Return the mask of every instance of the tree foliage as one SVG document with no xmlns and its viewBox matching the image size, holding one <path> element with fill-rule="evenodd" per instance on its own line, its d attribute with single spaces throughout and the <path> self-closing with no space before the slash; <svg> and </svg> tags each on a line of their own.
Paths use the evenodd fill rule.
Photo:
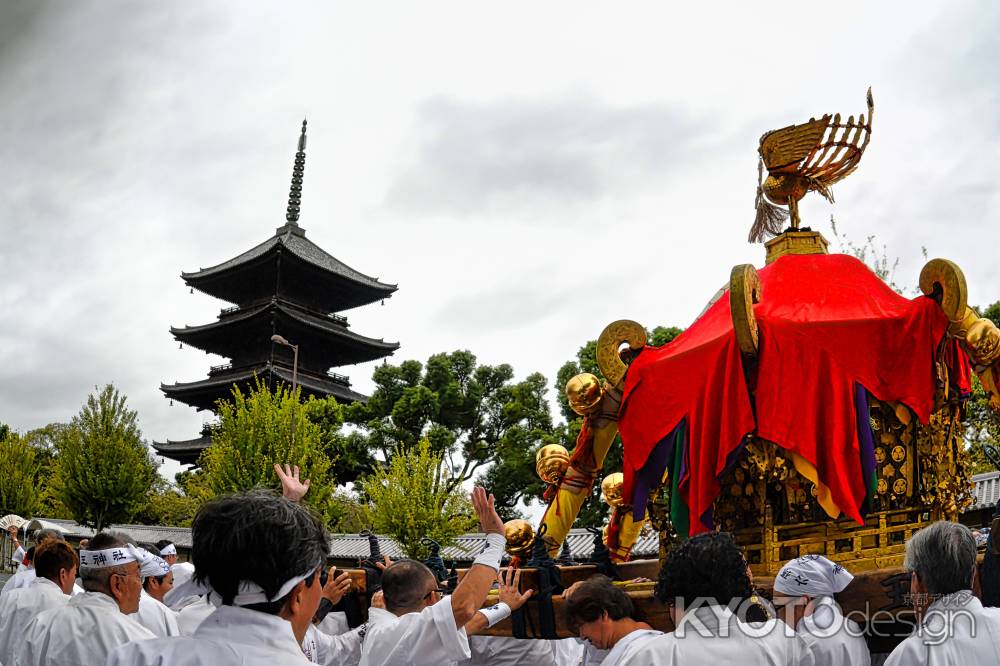
<svg viewBox="0 0 1000 666">
<path fill-rule="evenodd" d="M 366 404 L 358 403 L 345 407 L 346 421 L 360 427 L 357 445 L 368 450 L 380 452 L 386 461 L 400 451 L 410 451 L 425 439 L 432 452 L 441 456 L 449 471 L 447 483 L 450 489 L 474 477 L 481 468 L 537 445 L 553 429 L 546 397 L 546 379 L 536 372 L 520 382 L 514 381 L 513 369 L 506 364 L 496 366 L 478 365 L 476 357 L 468 350 L 432 355 L 425 366 L 410 359 L 397 366 L 386 364 L 378 367 L 372 375 L 376 388 Z"/>
<path fill-rule="evenodd" d="M 139 508 L 157 476 L 155 464 L 141 437 L 136 412 L 127 408 L 126 397 L 109 384 L 97 395 L 91 394 L 79 413 L 59 436 L 55 488 L 59 498 L 78 523 L 100 529 L 111 523 L 128 521 Z"/>
<path fill-rule="evenodd" d="M 132 520 L 140 524 L 146 524 L 181 527 L 189 527 L 200 504 L 196 497 L 186 494 L 163 478 L 157 476 L 144 501 Z"/>
<path fill-rule="evenodd" d="M 322 429 L 308 418 L 305 405 L 299 400 L 299 391 L 293 392 L 284 384 L 272 391 L 260 382 L 246 394 L 234 386 L 231 400 L 218 402 L 219 425 L 212 431 L 212 443 L 198 458 L 204 473 L 186 478 L 185 491 L 199 499 L 257 488 L 281 489 L 273 468 L 274 463 L 298 465 L 303 479 L 311 480 L 310 490 L 303 501 L 329 520 L 334 517 L 333 494 L 335 482 L 330 475 L 330 461 L 322 449 Z"/>
<path fill-rule="evenodd" d="M 23 517 L 30 517 L 36 514 L 40 506 L 40 495 L 37 484 L 41 465 L 36 449 L 24 438 L 4 426 L 0 431 L 0 515 L 17 514 Z"/>
<path fill-rule="evenodd" d="M 424 439 L 412 447 L 400 447 L 390 456 L 387 464 L 359 482 L 366 501 L 363 505 L 363 518 L 376 533 L 392 536 L 399 544 L 408 557 L 421 560 L 427 557 L 430 551 L 420 540 L 424 537 L 429 537 L 444 546 L 454 543 L 456 537 L 476 527 L 476 519 L 472 513 L 471 504 L 459 486 L 455 484 L 441 453 L 434 451 L 430 440 Z"/>
<path fill-rule="evenodd" d="M 1000 418 L 989 405 L 989 397 L 976 376 L 973 374 L 973 388 L 972 395 L 966 405 L 964 422 L 965 430 L 964 436 L 969 457 L 971 474 L 995 471 L 997 466 L 985 455 L 985 447 L 989 445 L 1000 449 Z M 982 316 L 991 320 L 1000 327 L 1000 300 L 987 307 L 982 309 Z"/>
<path fill-rule="evenodd" d="M 344 407 L 331 396 L 321 400 L 310 395 L 304 406 L 307 418 L 319 427 L 321 448 L 330 460 L 330 475 L 341 485 L 356 481 L 359 477 L 368 474 L 374 469 L 375 459 L 368 447 L 367 439 L 356 431 L 342 432 L 345 420 Z"/>
</svg>

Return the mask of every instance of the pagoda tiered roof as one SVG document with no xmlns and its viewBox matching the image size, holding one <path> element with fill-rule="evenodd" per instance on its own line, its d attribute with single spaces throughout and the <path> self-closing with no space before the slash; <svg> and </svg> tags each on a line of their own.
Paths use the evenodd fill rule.
<svg viewBox="0 0 1000 666">
<path fill-rule="evenodd" d="M 256 305 L 232 308 L 222 311 L 218 320 L 205 325 L 171 328 L 171 333 L 178 341 L 206 351 L 233 359 L 268 353 L 272 331 L 278 330 L 301 346 L 300 363 L 305 366 L 322 369 L 374 360 L 390 355 L 399 348 L 399 343 L 364 336 L 350 331 L 346 318 L 335 315 L 319 315 L 293 303 L 275 297 Z"/>
<path fill-rule="evenodd" d="M 178 400 L 200 410 L 215 411 L 217 400 L 230 398 L 233 385 L 238 385 L 245 394 L 254 384 L 255 378 L 272 387 L 279 381 L 291 386 L 293 373 L 290 367 L 270 363 L 257 367 L 252 366 L 237 368 L 225 364 L 211 369 L 208 378 L 194 382 L 161 384 L 161 390 L 171 399 Z M 300 367 L 296 377 L 304 399 L 311 395 L 319 399 L 332 394 L 340 403 L 365 401 L 367 397 L 352 390 L 347 377 L 333 373 L 320 374 L 304 370 Z"/>
<path fill-rule="evenodd" d="M 274 235 L 259 245 L 223 263 L 194 272 L 185 272 L 180 275 L 189 286 L 225 301 L 240 305 L 251 302 L 262 293 L 275 293 L 279 296 L 324 311 L 342 311 L 375 302 L 390 296 L 398 289 L 396 285 L 383 283 L 348 266 L 325 251 L 307 238 L 304 229 L 294 222 L 289 222 L 277 229 Z"/>
</svg>

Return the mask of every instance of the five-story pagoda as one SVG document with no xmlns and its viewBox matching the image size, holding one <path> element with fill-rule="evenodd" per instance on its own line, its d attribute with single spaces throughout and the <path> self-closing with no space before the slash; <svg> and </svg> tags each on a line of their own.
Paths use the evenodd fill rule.
<svg viewBox="0 0 1000 666">
<path fill-rule="evenodd" d="M 298 225 L 305 162 L 306 124 L 303 120 L 294 166 L 285 224 L 263 243 L 221 264 L 181 275 L 189 286 L 234 305 L 221 310 L 218 320 L 204 325 L 170 329 L 177 341 L 231 359 L 230 363 L 211 368 L 206 380 L 160 385 L 166 396 L 202 410 L 214 411 L 218 400 L 228 398 L 234 384 L 245 390 L 258 378 L 272 389 L 281 382 L 292 384 L 295 379 L 304 396 L 333 396 L 340 402 L 362 401 L 366 397 L 352 390 L 348 378 L 329 369 L 374 360 L 392 354 L 400 345 L 352 333 L 346 318 L 338 313 L 388 298 L 398 287 L 383 283 L 346 265 L 306 238 L 305 230 Z M 194 440 L 153 443 L 160 455 L 193 464 L 211 441 L 207 433 Z M 280 343 L 283 339 L 296 347 Z"/>
</svg>

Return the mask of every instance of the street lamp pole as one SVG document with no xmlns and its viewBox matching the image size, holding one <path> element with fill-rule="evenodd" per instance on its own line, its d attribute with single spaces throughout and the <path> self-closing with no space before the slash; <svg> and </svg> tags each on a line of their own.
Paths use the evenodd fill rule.
<svg viewBox="0 0 1000 666">
<path fill-rule="evenodd" d="M 274 343 L 289 347 L 293 350 L 293 361 L 292 384 L 292 390 L 294 394 L 297 387 L 297 363 L 299 346 L 291 343 L 281 335 L 275 334 L 269 339 Z"/>
<path fill-rule="evenodd" d="M 269 339 L 274 343 L 289 347 L 293 350 L 292 392 L 296 399 L 296 403 L 298 403 L 296 391 L 297 387 L 297 371 L 298 345 L 292 344 L 281 335 L 275 334 Z M 296 414 L 293 412 L 291 426 L 291 440 L 293 447 L 295 442 L 295 434 Z"/>
</svg>

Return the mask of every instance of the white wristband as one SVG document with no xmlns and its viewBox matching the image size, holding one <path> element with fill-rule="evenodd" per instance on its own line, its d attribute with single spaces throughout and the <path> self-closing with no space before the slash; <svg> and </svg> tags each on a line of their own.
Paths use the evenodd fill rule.
<svg viewBox="0 0 1000 666">
<path fill-rule="evenodd" d="M 508 604 L 504 602 L 500 602 L 490 607 L 479 609 L 479 613 L 483 614 L 488 623 L 488 627 L 492 627 L 496 624 L 507 618 L 511 615 L 512 611 Z"/>
<path fill-rule="evenodd" d="M 474 559 L 473 564 L 477 564 L 487 566 L 499 572 L 500 563 L 506 544 L 506 540 L 503 534 L 491 533 L 486 535 L 486 545 L 479 555 Z"/>
</svg>

